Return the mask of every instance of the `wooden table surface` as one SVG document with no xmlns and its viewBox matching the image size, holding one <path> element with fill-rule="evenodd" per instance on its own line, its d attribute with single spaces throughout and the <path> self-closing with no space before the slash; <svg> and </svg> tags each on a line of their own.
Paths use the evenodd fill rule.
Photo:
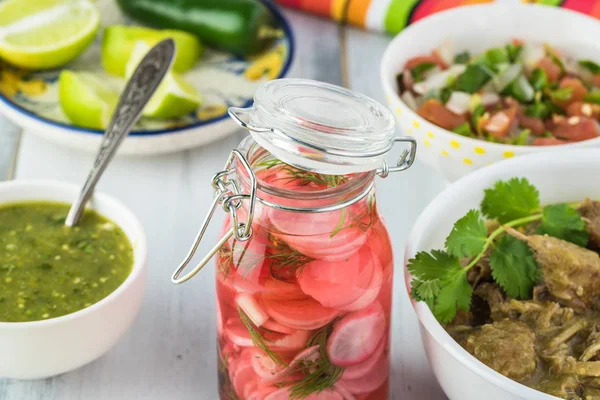
<svg viewBox="0 0 600 400">
<path fill-rule="evenodd" d="M 217 400 L 216 347 L 214 312 L 214 272 L 207 269 L 188 284 L 176 287 L 169 282 L 170 275 L 189 247 L 211 201 L 210 177 L 223 166 L 229 152 L 243 139 L 244 133 L 239 132 L 223 140 L 201 148 L 175 154 L 149 157 L 117 157 L 100 182 L 99 189 L 119 198 L 138 215 L 146 230 L 149 244 L 149 280 L 145 299 L 139 316 L 133 326 L 113 349 L 100 359 L 78 370 L 47 380 L 27 382 L 0 380 L 0 400 L 93 400 L 100 399 L 121 400 Z M 445 185 L 442 179 L 417 161 L 410 170 L 378 181 L 378 203 L 388 225 L 394 245 L 396 264 L 393 330 L 391 400 L 430 400 L 445 399 L 427 363 L 422 347 L 417 321 L 404 291 L 402 268 L 404 245 L 411 226 L 422 209 Z M 296 59 L 289 76 L 315 79 L 337 84 L 343 84 L 383 102 L 383 94 L 379 81 L 379 60 L 390 38 L 380 35 L 338 26 L 328 21 L 286 10 L 295 32 L 297 47 Z M 8 122 L 0 119 L 0 179 L 50 179 L 82 183 L 92 162 L 92 154 L 80 153 L 48 143 L 26 132 L 22 135 Z M 206 235 L 215 241 L 218 234 L 216 225 L 212 225 Z M 200 253 L 206 252 L 211 244 L 206 240 L 200 247 Z"/>
</svg>

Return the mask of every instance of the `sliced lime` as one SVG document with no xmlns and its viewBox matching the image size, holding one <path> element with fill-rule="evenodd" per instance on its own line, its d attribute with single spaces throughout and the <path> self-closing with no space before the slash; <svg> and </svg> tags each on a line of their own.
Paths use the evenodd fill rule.
<svg viewBox="0 0 600 400">
<path fill-rule="evenodd" d="M 193 111 L 201 105 L 202 99 L 198 92 L 177 73 L 172 71 L 169 71 L 144 109 L 143 115 L 147 117 L 166 119 L 180 117 Z M 146 53 L 151 49 L 145 42 L 139 42 L 133 47 L 131 58 L 127 64 L 126 69 L 126 76 L 129 78 Z"/>
<path fill-rule="evenodd" d="M 104 33 L 102 47 L 102 59 L 105 70 L 110 73 L 120 76 L 125 76 L 125 68 L 135 44 L 140 41 L 152 46 L 161 40 L 167 38 L 171 38 L 175 41 L 176 47 L 176 54 L 173 66 L 175 72 L 184 72 L 192 68 L 203 52 L 203 48 L 199 40 L 194 36 L 186 32 L 175 30 L 157 30 L 143 27 L 115 25 L 106 28 Z"/>
<path fill-rule="evenodd" d="M 96 76 L 90 73 L 65 70 L 61 72 L 59 80 L 59 98 L 62 109 L 69 119 L 76 125 L 87 128 L 98 129 L 102 129 L 106 128 L 119 97 L 118 93 L 114 92 L 107 87 L 106 83 Z"/>
<path fill-rule="evenodd" d="M 92 41 L 98 28 L 100 21 L 99 11 L 93 3 L 88 0 L 8 0 L 0 3 L 0 56 L 10 63 L 26 69 L 43 69 L 59 67 L 72 60 L 85 50 Z"/>
</svg>

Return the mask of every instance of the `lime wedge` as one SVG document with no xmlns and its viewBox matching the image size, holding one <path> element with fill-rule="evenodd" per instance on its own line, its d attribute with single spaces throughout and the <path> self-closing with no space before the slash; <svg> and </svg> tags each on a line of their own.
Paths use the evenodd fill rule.
<svg viewBox="0 0 600 400">
<path fill-rule="evenodd" d="M 105 70 L 110 73 L 120 76 L 125 76 L 125 68 L 135 44 L 140 41 L 145 42 L 147 45 L 152 46 L 162 40 L 168 38 L 172 38 L 175 42 L 177 50 L 173 66 L 174 71 L 179 72 L 184 72 L 192 68 L 203 52 L 203 48 L 199 40 L 194 36 L 186 32 L 175 30 L 157 30 L 148 28 L 132 26 L 113 25 L 106 28 L 104 32 L 102 47 L 102 59 Z"/>
<path fill-rule="evenodd" d="M 46 69 L 62 66 L 75 58 L 84 51 L 93 40 L 100 22 L 99 12 L 94 4 L 88 0 L 8 0 L 0 3 L 0 56 L 11 64 L 28 69 Z"/>
<path fill-rule="evenodd" d="M 102 129 L 106 128 L 115 107 L 118 101 L 119 95 L 107 88 L 106 83 L 96 76 L 90 73 L 65 70 L 61 72 L 59 79 L 59 101 L 64 112 L 71 121 L 76 125 L 87 128 L 98 129 Z"/>
<path fill-rule="evenodd" d="M 177 73 L 172 71 L 169 71 L 146 106 L 143 111 L 143 115 L 147 117 L 168 119 L 182 116 L 194 111 L 201 105 L 202 99 L 198 92 Z M 139 63 L 151 48 L 144 42 L 137 42 L 132 50 L 131 57 L 126 66 L 126 78 L 130 77 Z"/>
</svg>

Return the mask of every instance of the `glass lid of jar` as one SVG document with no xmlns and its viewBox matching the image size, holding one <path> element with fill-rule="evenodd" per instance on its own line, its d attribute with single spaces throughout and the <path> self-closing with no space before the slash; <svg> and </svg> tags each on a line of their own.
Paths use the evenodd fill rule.
<svg viewBox="0 0 600 400">
<path fill-rule="evenodd" d="M 366 96 L 335 85 L 304 79 L 280 79 L 267 82 L 259 87 L 254 95 L 254 106 L 249 108 L 230 108 L 230 115 L 242 126 L 248 130 L 256 142 L 276 157 L 289 164 L 302 169 L 319 173 L 339 175 L 381 169 L 384 165 L 386 155 L 394 144 L 395 121 L 390 111 L 379 103 Z"/>
<path fill-rule="evenodd" d="M 249 108 L 229 108 L 229 115 L 241 126 L 249 130 L 256 143 L 282 161 L 298 168 L 322 174 L 341 175 L 372 171 L 385 178 L 391 172 L 403 171 L 412 165 L 416 151 L 416 140 L 411 137 L 394 137 L 395 124 L 392 114 L 380 104 L 366 96 L 337 86 L 316 81 L 297 79 L 281 79 L 265 83 L 258 88 L 254 96 L 254 106 Z M 232 237 L 241 242 L 249 240 L 252 234 L 252 225 L 257 189 L 257 179 L 245 155 L 238 149 L 233 149 L 222 171 L 216 173 L 212 180 L 214 191 L 213 202 L 190 250 L 171 277 L 172 283 L 179 284 L 188 280 L 201 270 L 226 242 Z M 232 226 L 210 251 L 191 271 L 184 275 L 185 270 L 192 260 L 218 205 L 231 214 Z M 277 206 L 285 211 L 300 212 L 327 212 L 350 205 L 359 200 L 367 191 L 351 199 L 332 206 L 315 207 L 299 209 Z M 236 172 L 237 165 L 244 169 L 250 181 L 249 193 L 242 193 L 238 184 L 230 176 Z M 386 155 L 397 142 L 408 144 L 409 148 L 403 150 L 394 166 L 387 166 Z M 248 211 L 245 221 L 238 220 L 237 210 L 243 201 L 248 201 Z"/>
</svg>

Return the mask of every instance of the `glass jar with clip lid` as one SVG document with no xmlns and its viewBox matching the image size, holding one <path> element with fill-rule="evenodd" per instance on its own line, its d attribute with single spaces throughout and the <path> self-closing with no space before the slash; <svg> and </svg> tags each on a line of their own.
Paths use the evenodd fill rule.
<svg viewBox="0 0 600 400">
<path fill-rule="evenodd" d="M 393 264 L 392 250 L 387 230 L 377 210 L 374 180 L 410 167 L 415 157 L 416 143 L 411 137 L 394 137 L 395 126 L 393 117 L 385 107 L 365 96 L 337 86 L 309 80 L 281 79 L 263 84 L 255 93 L 253 108 L 229 108 L 230 117 L 251 133 L 231 154 L 223 170 L 213 177 L 214 201 L 189 253 L 172 277 L 174 283 L 186 282 L 215 256 L 216 263 L 219 393 L 222 400 L 278 400 L 293 399 L 334 400 L 355 399 L 384 400 L 388 398 L 389 359 Z M 227 212 L 220 239 L 211 251 L 189 272 L 185 272 L 218 206 Z M 387 164 L 386 156 L 397 142 L 405 147 L 394 167 Z"/>
</svg>

